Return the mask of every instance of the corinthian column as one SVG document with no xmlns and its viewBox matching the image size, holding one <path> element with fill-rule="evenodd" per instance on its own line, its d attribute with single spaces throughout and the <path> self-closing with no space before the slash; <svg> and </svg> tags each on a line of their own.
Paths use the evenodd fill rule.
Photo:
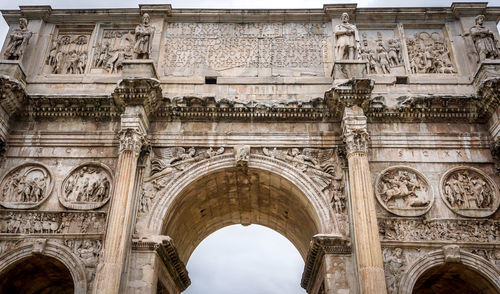
<svg viewBox="0 0 500 294">
<path fill-rule="evenodd" d="M 145 139 L 147 127 L 147 121 L 144 120 L 145 114 L 141 106 L 127 107 L 122 117 L 122 127 L 120 133 L 120 145 L 115 186 L 108 218 L 106 237 L 104 241 L 104 252 L 94 290 L 94 293 L 104 293 L 108 294 L 119 293 L 122 273 L 131 242 L 131 234 L 135 205 L 134 190 L 136 175 L 137 164 L 142 147 L 145 143 Z"/>
<path fill-rule="evenodd" d="M 386 293 L 386 289 L 381 248 L 378 231 L 378 227 L 375 209 L 374 196 L 370 175 L 369 163 L 367 155 L 369 136 L 367 131 L 366 118 L 362 109 L 358 106 L 345 106 L 342 124 L 343 124 L 343 133 L 347 154 L 349 173 L 349 183 L 353 225 L 355 250 L 360 283 L 360 293 L 363 294 L 373 293 L 382 294 Z"/>
<path fill-rule="evenodd" d="M 115 105 L 119 110 L 123 111 L 121 118 L 120 141 L 119 154 L 113 194 L 108 219 L 104 244 L 104 252 L 99 264 L 93 293 L 113 294 L 118 293 L 123 293 L 122 289 L 124 282 L 121 281 L 127 256 L 131 248 L 132 240 L 132 232 L 135 221 L 137 197 L 142 173 L 137 173 L 138 162 L 141 151 L 146 143 L 146 137 L 149 127 L 148 115 L 154 112 L 158 106 L 162 95 L 159 81 L 154 78 L 154 64 L 150 61 L 128 61 L 123 63 L 123 73 L 128 74 L 142 75 L 147 77 L 126 77 L 120 81 L 113 94 Z"/>
</svg>

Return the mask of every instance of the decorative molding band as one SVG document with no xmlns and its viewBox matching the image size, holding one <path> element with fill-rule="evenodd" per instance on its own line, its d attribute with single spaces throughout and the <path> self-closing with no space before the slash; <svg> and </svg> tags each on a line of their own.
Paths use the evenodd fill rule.
<svg viewBox="0 0 500 294">
<path fill-rule="evenodd" d="M 314 284 L 319 269 L 323 261 L 322 257 L 326 254 L 343 255 L 351 255 L 351 246 L 349 241 L 340 236 L 323 234 L 316 234 L 312 239 L 307 256 L 301 282 L 301 286 L 310 293 Z"/>
<path fill-rule="evenodd" d="M 244 101 L 228 99 L 217 99 L 214 97 L 176 97 L 172 98 L 164 98 L 162 104 L 159 109 L 155 114 L 157 119 L 166 119 L 171 120 L 175 119 L 194 120 L 246 120 L 250 119 L 267 120 L 292 120 L 305 121 L 303 120 L 316 121 L 329 120 L 331 117 L 325 104 L 322 98 L 314 98 L 310 100 L 262 101 Z"/>
<path fill-rule="evenodd" d="M 115 118 L 118 119 L 120 114 L 109 95 L 91 95 L 63 96 L 65 97 L 57 96 L 31 95 L 28 99 L 28 103 L 26 111 L 22 114 L 29 117 L 38 118 L 77 117 L 83 117 L 94 118 L 98 120 L 107 120 Z"/>
</svg>

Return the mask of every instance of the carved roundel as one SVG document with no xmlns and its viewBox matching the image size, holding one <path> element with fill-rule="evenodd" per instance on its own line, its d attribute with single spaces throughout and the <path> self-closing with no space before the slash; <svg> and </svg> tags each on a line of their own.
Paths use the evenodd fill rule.
<svg viewBox="0 0 500 294">
<path fill-rule="evenodd" d="M 27 209 L 37 207 L 48 198 L 52 191 L 54 183 L 53 182 L 54 177 L 47 167 L 39 163 L 26 163 L 10 170 L 3 178 L 1 184 L 0 199 L 0 203 L 4 208 L 23 209 Z"/>
<path fill-rule="evenodd" d="M 443 176 L 440 183 L 441 197 L 447 206 L 453 211 L 461 216 L 472 217 L 486 217 L 492 214 L 498 209 L 499 205 L 498 188 L 491 178 L 478 169 L 470 167 L 459 167 L 448 170 Z"/>
<path fill-rule="evenodd" d="M 424 175 L 412 168 L 403 166 L 394 166 L 388 168 L 381 172 L 376 181 L 375 188 L 376 198 L 383 207 L 390 212 L 399 216 L 419 216 L 425 214 L 431 207 L 434 201 L 433 193 L 432 189 Z"/>
<path fill-rule="evenodd" d="M 103 164 L 96 162 L 89 162 L 81 165 L 72 170 L 62 183 L 59 195 L 59 200 L 62 205 L 67 208 L 81 210 L 86 210 L 95 209 L 101 207 L 107 203 L 112 193 L 112 177 L 110 169 Z"/>
</svg>

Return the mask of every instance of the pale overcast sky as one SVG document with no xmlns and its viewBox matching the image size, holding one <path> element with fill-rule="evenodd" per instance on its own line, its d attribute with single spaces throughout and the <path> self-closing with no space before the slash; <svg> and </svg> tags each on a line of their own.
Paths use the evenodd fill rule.
<svg viewBox="0 0 500 294">
<path fill-rule="evenodd" d="M 224 228 L 214 233 L 202 242 L 193 253 L 187 265 L 192 284 L 185 293 L 192 294 L 224 294 L 228 293 L 249 294 L 302 294 L 306 292 L 299 286 L 304 263 L 298 252 L 288 240 L 279 234 L 269 229 L 256 225 L 245 227 L 238 225 Z M 61 0 L 0 0 L 0 9 L 18 9 L 18 5 L 51 5 L 53 9 L 76 8 L 115 8 L 119 7 L 134 8 L 140 4 L 152 4 L 171 3 L 173 8 L 322 8 L 325 3 L 358 3 L 358 7 L 376 7 L 393 6 L 400 7 L 407 6 L 415 7 L 436 6 L 449 7 L 453 1 L 429 0 L 398 1 L 394 0 L 331 1 L 305 0 L 180 0 L 163 1 L 151 0 L 121 0 L 103 1 L 89 0 L 85 1 Z M 0 17 L 0 43 L 4 41 L 7 31 L 7 26 L 4 20 Z M 489 1 L 489 6 L 500 6 L 500 0 Z M 481 0 L 468 2 L 484 2 Z"/>
</svg>

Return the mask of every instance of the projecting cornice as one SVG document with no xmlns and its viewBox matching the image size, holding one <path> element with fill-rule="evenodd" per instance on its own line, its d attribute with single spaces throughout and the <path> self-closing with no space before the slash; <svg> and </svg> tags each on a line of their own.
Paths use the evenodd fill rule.
<svg viewBox="0 0 500 294">
<path fill-rule="evenodd" d="M 323 256 L 326 254 L 339 255 L 351 255 L 351 246 L 350 242 L 342 237 L 333 235 L 319 234 L 314 236 L 313 236 L 306 259 L 304 271 L 302 276 L 301 285 L 310 294 L 320 267 L 322 263 Z"/>
</svg>

